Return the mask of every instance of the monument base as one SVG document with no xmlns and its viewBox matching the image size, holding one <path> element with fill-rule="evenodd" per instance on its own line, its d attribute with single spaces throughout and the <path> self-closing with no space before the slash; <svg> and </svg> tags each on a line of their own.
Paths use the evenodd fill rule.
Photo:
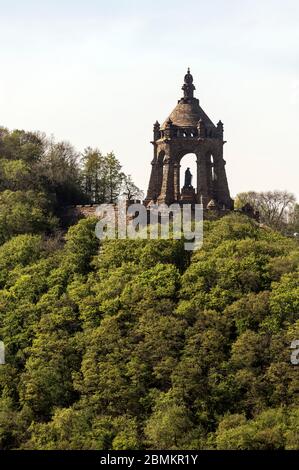
<svg viewBox="0 0 299 470">
<path fill-rule="evenodd" d="M 183 203 L 195 203 L 196 201 L 196 195 L 195 190 L 193 186 L 188 186 L 190 187 L 183 187 L 181 191 L 180 200 Z"/>
</svg>

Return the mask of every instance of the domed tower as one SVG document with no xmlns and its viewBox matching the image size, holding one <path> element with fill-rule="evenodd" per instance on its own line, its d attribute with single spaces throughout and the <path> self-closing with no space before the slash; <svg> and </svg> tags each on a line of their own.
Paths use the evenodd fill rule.
<svg viewBox="0 0 299 470">
<path fill-rule="evenodd" d="M 223 157 L 223 125 L 220 120 L 216 127 L 200 106 L 198 99 L 193 96 L 195 88 L 192 76 L 188 68 L 182 88 L 184 95 L 169 116 L 160 127 L 158 120 L 154 125 L 154 133 L 152 143 L 154 147 L 154 157 L 152 163 L 152 168 L 147 195 L 145 202 L 147 204 L 154 202 L 170 204 L 174 202 L 184 202 L 184 188 L 181 188 L 180 177 L 180 163 L 185 154 L 192 153 L 196 154 L 197 178 L 197 185 L 192 202 L 202 203 L 205 209 L 213 199 L 214 204 L 220 208 L 233 209 L 233 201 L 230 196 L 225 169 L 225 161 Z M 189 203 L 191 193 L 189 191 Z"/>
</svg>

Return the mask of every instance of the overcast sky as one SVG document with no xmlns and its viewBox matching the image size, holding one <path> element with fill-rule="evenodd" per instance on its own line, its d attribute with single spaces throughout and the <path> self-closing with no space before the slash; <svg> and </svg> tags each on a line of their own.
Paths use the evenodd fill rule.
<svg viewBox="0 0 299 470">
<path fill-rule="evenodd" d="M 142 189 L 146 189 L 150 172 L 152 127 L 155 120 L 163 121 L 175 106 L 182 93 L 181 88 L 186 68 L 190 66 L 200 104 L 214 122 L 223 121 L 225 126 L 227 173 L 232 196 L 241 191 L 256 190 L 286 189 L 299 195 L 299 4 L 298 0 L 215 0 L 211 2 L 199 0 L 184 1 L 100 0 L 0 0 L 0 37 L 1 51 L 0 124 L 6 127 L 45 131 L 48 135 L 54 134 L 57 140 L 68 140 L 80 151 L 89 146 L 97 147 L 103 152 L 114 151 L 125 169 Z"/>
</svg>

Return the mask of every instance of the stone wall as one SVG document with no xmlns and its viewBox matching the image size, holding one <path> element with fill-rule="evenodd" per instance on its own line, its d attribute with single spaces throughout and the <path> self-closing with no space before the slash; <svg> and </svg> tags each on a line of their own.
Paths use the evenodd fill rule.
<svg viewBox="0 0 299 470">
<path fill-rule="evenodd" d="M 96 212 L 97 204 L 92 204 L 90 205 L 80 205 L 68 206 L 64 208 L 61 212 L 60 216 L 64 227 L 66 228 L 78 222 L 81 218 L 96 217 Z M 210 209 L 203 209 L 203 215 L 204 219 L 211 220 L 215 220 L 224 216 L 232 212 L 228 209 L 219 209 L 214 208 Z M 252 218 L 258 219 L 254 213 L 249 213 L 249 211 L 236 210 L 235 212 L 243 213 Z M 148 221 L 150 220 L 149 216 L 150 212 L 150 208 L 148 206 L 147 211 L 147 217 Z M 115 208 L 116 216 L 118 209 L 116 204 Z"/>
</svg>

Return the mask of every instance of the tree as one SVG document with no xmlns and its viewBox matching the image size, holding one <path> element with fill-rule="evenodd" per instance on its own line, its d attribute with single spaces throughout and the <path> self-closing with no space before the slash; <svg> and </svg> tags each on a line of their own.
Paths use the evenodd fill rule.
<svg viewBox="0 0 299 470">
<path fill-rule="evenodd" d="M 103 197 L 103 191 L 101 188 L 102 185 L 104 158 L 99 150 L 88 147 L 84 150 L 83 157 L 83 162 L 84 166 L 83 171 L 83 188 L 88 200 L 94 203 L 100 203 L 104 202 Z"/>
<path fill-rule="evenodd" d="M 81 188 L 81 177 L 79 167 L 79 155 L 70 143 L 66 142 L 60 142 L 56 143 L 52 140 L 49 140 L 42 158 L 36 165 L 34 169 L 37 171 L 37 179 L 40 179 L 41 184 L 52 199 L 56 208 L 70 204 L 78 203 L 82 200 L 83 196 Z"/>
<path fill-rule="evenodd" d="M 248 202 L 260 215 L 260 221 L 273 228 L 281 230 L 285 229 L 290 214 L 294 209 L 295 202 L 296 200 L 293 194 L 286 191 L 277 191 L 259 192 L 250 191 L 250 192 L 238 194 L 235 201 L 236 208 L 241 208 Z"/>
<path fill-rule="evenodd" d="M 47 138 L 44 134 L 37 132 L 26 132 L 22 130 L 18 130 L 10 131 L 4 128 L 0 128 L 0 191 L 7 189 L 15 191 L 19 190 L 26 191 L 31 190 L 44 193 L 48 199 L 53 208 L 57 209 L 59 206 L 74 203 L 84 202 L 81 187 L 81 177 L 79 163 L 79 155 L 69 143 L 65 142 L 60 142 L 56 143 L 53 138 Z"/>
<path fill-rule="evenodd" d="M 70 228 L 66 236 L 66 243 L 62 262 L 62 266 L 67 268 L 68 272 L 78 272 L 83 274 L 89 271 L 92 258 L 97 252 L 99 245 L 99 241 L 95 234 L 96 219 L 92 218 L 79 220 L 78 224 Z"/>
<path fill-rule="evenodd" d="M 10 272 L 17 266 L 26 266 L 37 261 L 43 254 L 41 237 L 38 235 L 34 235 L 22 234 L 14 237 L 5 243 L 0 248 L 0 286 L 4 284 Z"/>
<path fill-rule="evenodd" d="M 115 203 L 121 192 L 122 184 L 125 177 L 121 170 L 121 164 L 115 156 L 113 152 L 103 156 L 99 150 L 88 147 L 84 152 L 83 157 L 83 187 L 86 195 L 91 203 Z"/>
<path fill-rule="evenodd" d="M 292 211 L 290 213 L 288 228 L 289 230 L 292 234 L 297 233 L 298 235 L 299 231 L 299 205 L 297 202 L 294 207 Z"/>
<path fill-rule="evenodd" d="M 51 213 L 51 206 L 45 194 L 36 192 L 31 190 L 25 191 L 12 191 L 6 190 L 0 194 L 0 244 L 6 241 L 13 236 L 19 234 L 49 232 L 57 227 L 57 218 Z"/>
<path fill-rule="evenodd" d="M 41 160 L 44 154 L 47 144 L 47 140 L 45 134 L 38 132 L 26 132 L 23 130 L 15 130 L 10 132 L 8 129 L 0 128 L 0 154 L 2 158 L 17 160 L 22 160 L 30 164 L 33 164 Z"/>
<path fill-rule="evenodd" d="M 122 193 L 126 198 L 129 202 L 130 201 L 134 199 L 143 199 L 144 195 L 143 191 L 140 190 L 134 183 L 132 179 L 131 175 L 124 175 L 123 181 L 122 184 Z"/>
<path fill-rule="evenodd" d="M 152 449 L 179 449 L 183 444 L 185 436 L 189 432 L 192 425 L 188 415 L 188 411 L 183 403 L 178 403 L 168 394 L 161 394 L 158 398 L 154 408 L 154 412 L 148 420 L 145 426 L 145 434 L 149 441 Z"/>
<path fill-rule="evenodd" d="M 14 191 L 18 190 L 27 189 L 30 184 L 30 166 L 23 160 L 11 160 L 2 158 L 4 159 L 0 159 L 0 190 L 3 191 L 7 189 Z"/>
<path fill-rule="evenodd" d="M 220 424 L 216 436 L 217 449 L 228 450 L 272 450 L 291 449 L 298 448 L 299 443 L 298 436 L 298 425 L 296 419 L 298 424 L 298 409 L 279 408 L 266 410 L 259 414 L 255 419 L 246 421 L 245 417 L 241 415 L 234 415 L 225 417 Z"/>
<path fill-rule="evenodd" d="M 105 162 L 105 181 L 107 185 L 106 194 L 105 200 L 110 203 L 116 202 L 119 196 L 121 191 L 121 187 L 124 175 L 121 170 L 121 166 L 119 162 L 115 156 L 113 152 L 106 155 Z"/>
</svg>

